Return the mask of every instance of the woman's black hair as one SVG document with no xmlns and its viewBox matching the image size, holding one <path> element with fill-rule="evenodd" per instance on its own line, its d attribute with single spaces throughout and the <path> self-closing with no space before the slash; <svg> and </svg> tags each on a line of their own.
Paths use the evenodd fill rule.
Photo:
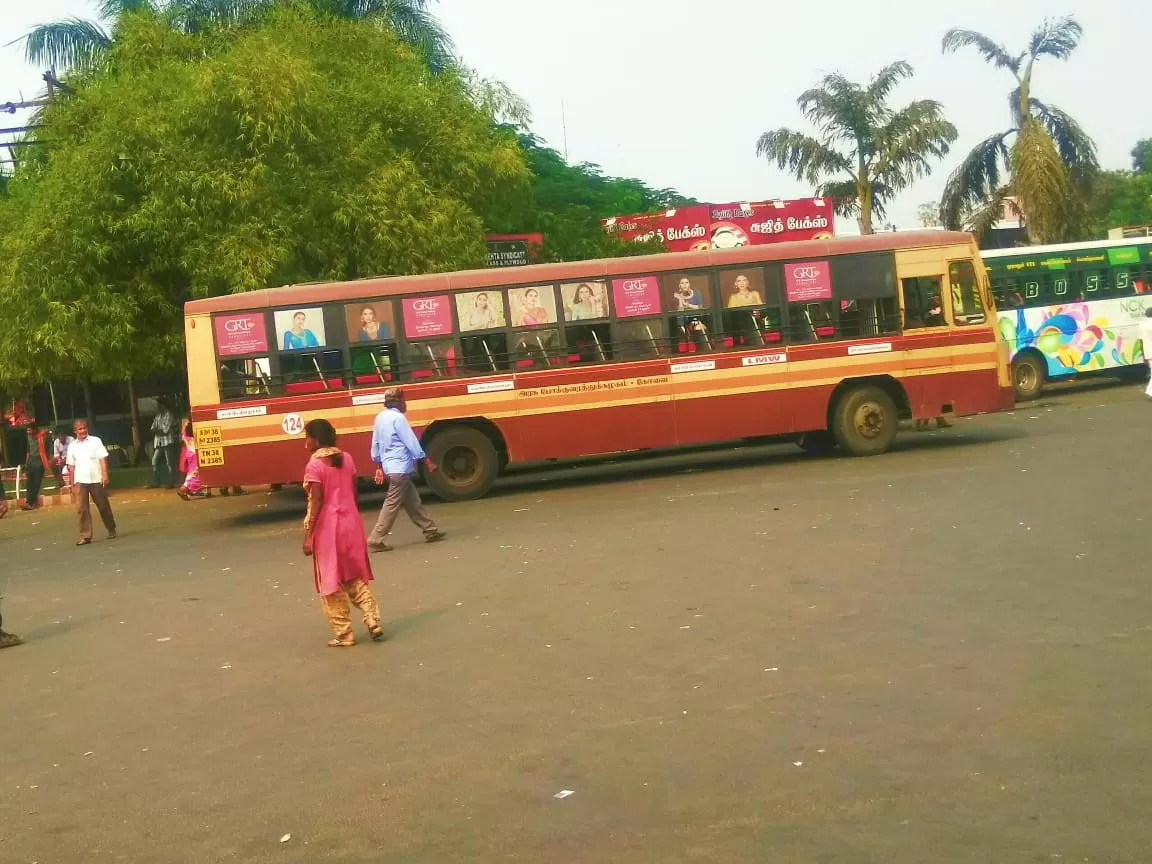
<svg viewBox="0 0 1152 864">
<path fill-rule="evenodd" d="M 188 437 L 193 437 L 193 425 L 190 420 L 185 426 L 184 431 L 184 435 Z"/>
<path fill-rule="evenodd" d="M 317 418 L 308 422 L 305 427 L 305 435 L 314 441 L 322 448 L 335 447 L 336 443 L 336 431 L 330 422 L 321 418 Z M 338 468 L 342 466 L 343 462 L 342 454 L 337 454 L 330 457 L 332 466 Z"/>
</svg>

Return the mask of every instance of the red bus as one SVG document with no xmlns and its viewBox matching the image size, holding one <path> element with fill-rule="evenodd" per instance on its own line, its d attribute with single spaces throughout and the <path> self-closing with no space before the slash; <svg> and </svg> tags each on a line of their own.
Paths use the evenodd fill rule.
<svg viewBox="0 0 1152 864">
<path fill-rule="evenodd" d="M 366 475 L 372 423 L 388 387 L 404 386 L 413 425 L 439 470 L 425 479 L 447 501 L 480 497 L 507 466 L 585 456 L 768 437 L 792 437 L 808 450 L 836 447 L 857 456 L 889 450 L 900 420 L 980 413 L 1012 407 L 1012 387 L 986 275 L 975 243 L 968 234 L 928 230 L 719 250 L 290 286 L 191 302 L 186 305 L 186 339 L 190 398 L 204 482 L 216 486 L 297 482 L 304 466 L 302 426 L 316 416 L 330 420 Z"/>
</svg>

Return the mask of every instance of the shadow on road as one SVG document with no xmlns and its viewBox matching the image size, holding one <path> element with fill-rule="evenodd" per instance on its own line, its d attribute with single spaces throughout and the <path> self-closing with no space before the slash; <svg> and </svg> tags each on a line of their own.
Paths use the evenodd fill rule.
<svg viewBox="0 0 1152 864">
<path fill-rule="evenodd" d="M 842 453 L 814 454 L 805 453 L 792 444 L 775 442 L 770 444 L 721 445 L 687 450 L 627 453 L 553 465 L 534 465 L 514 470 L 499 480 L 486 497 L 494 499 L 545 489 L 564 489 L 609 482 L 646 479 L 662 475 L 728 471 L 757 466 L 769 468 L 819 460 L 851 459 Z M 991 428 L 969 429 L 959 426 L 950 431 L 918 433 L 903 429 L 893 446 L 892 453 L 908 453 L 987 445 L 1026 437 L 1029 433 L 1019 428 Z M 304 508 L 304 495 L 285 491 L 270 497 L 266 507 L 220 519 L 219 527 L 266 526 L 300 519 Z M 383 493 L 360 494 L 360 510 L 365 513 L 375 512 L 382 505 Z M 426 490 L 422 493 L 430 500 L 437 500 Z"/>
</svg>

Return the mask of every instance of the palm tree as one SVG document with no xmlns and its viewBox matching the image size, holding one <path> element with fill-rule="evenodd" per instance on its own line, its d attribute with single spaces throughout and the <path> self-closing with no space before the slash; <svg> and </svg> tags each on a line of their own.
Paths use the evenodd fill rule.
<svg viewBox="0 0 1152 864">
<path fill-rule="evenodd" d="M 834 197 L 840 215 L 856 215 L 862 235 L 874 233 L 873 218 L 883 219 L 887 203 L 914 180 L 929 173 L 931 160 L 943 157 L 958 134 L 954 126 L 944 118 L 941 105 L 933 100 L 917 100 L 896 111 L 888 106 L 888 98 L 897 85 L 914 74 L 908 62 L 895 62 L 881 69 L 866 86 L 852 82 L 839 73 L 826 76 L 818 87 L 803 92 L 798 99 L 799 110 L 819 130 L 816 137 L 785 128 L 766 132 L 758 139 L 757 152 L 801 180 L 815 186 L 817 195 Z"/>
<path fill-rule="evenodd" d="M 117 21 L 125 14 L 140 13 L 164 16 L 173 27 L 189 33 L 208 26 L 231 26 L 245 23 L 285 0 L 102 0 L 98 18 L 110 22 L 110 30 L 96 22 L 73 18 L 37 26 L 24 37 L 27 60 L 37 66 L 63 70 L 83 71 L 96 66 L 112 46 Z M 418 52 L 433 71 L 443 71 L 455 63 L 452 41 L 440 23 L 428 10 L 428 0 L 298 0 L 320 12 L 340 18 L 372 20 L 391 28 L 401 40 Z"/>
<path fill-rule="evenodd" d="M 1023 217 L 1032 242 L 1058 242 L 1074 232 L 1080 198 L 1077 185 L 1091 178 L 1097 168 L 1095 144 L 1069 114 L 1032 96 L 1032 79 L 1035 62 L 1044 56 L 1065 61 L 1079 44 L 1083 29 L 1074 18 L 1047 19 L 1031 35 L 1027 49 L 1014 55 L 982 33 L 955 27 L 944 35 L 942 46 L 945 53 L 971 46 L 995 67 L 1011 72 L 1017 83 L 1010 97 L 1012 127 L 980 142 L 950 177 L 941 201 L 941 218 L 946 227 L 966 227 L 981 235 L 999 218 L 1005 199 L 1011 197 Z"/>
</svg>

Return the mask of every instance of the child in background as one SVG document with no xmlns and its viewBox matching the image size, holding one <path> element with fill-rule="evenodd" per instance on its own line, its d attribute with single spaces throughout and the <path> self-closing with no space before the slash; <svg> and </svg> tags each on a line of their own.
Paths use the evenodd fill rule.
<svg viewBox="0 0 1152 864">
<path fill-rule="evenodd" d="M 198 464 L 198 459 L 195 447 L 192 424 L 189 420 L 185 419 L 182 425 L 183 448 L 180 457 L 179 468 L 185 475 L 184 483 L 176 492 L 184 500 L 210 497 L 211 493 L 202 488 L 199 477 Z"/>
</svg>

